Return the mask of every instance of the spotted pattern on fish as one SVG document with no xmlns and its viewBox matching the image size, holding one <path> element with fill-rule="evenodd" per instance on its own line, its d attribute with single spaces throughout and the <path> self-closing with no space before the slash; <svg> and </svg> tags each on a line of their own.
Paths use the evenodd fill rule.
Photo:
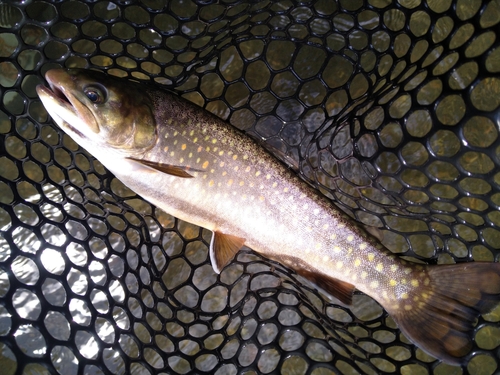
<svg viewBox="0 0 500 375">
<path fill-rule="evenodd" d="M 290 267 L 345 303 L 350 303 L 354 288 L 361 290 L 376 300 L 388 311 L 404 333 L 425 351 L 449 363 L 462 364 L 472 347 L 474 321 L 478 315 L 491 310 L 500 300 L 500 263 L 472 263 L 442 266 L 421 265 L 402 260 L 382 247 L 378 239 L 369 234 L 253 141 L 224 122 L 199 108 L 169 93 L 141 88 L 94 72 L 75 70 L 52 70 L 45 75 L 51 89 L 41 86 L 37 88 L 40 98 L 55 121 L 78 143 L 97 158 L 126 185 L 152 203 L 175 216 L 213 231 L 210 252 L 215 271 L 220 272 L 243 244 Z M 91 101 L 97 91 L 100 95 L 98 103 Z M 88 89 L 95 91 L 87 97 Z M 465 289 L 462 280 L 468 280 Z"/>
</svg>

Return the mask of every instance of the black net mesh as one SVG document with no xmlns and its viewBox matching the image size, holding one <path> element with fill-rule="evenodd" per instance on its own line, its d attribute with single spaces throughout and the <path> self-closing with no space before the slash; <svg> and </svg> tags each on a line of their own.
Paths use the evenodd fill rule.
<svg viewBox="0 0 500 375">
<path fill-rule="evenodd" d="M 337 305 L 286 268 L 245 249 L 219 276 L 212 271 L 207 248 L 211 233 L 163 213 L 130 191 L 52 123 L 34 91 L 48 69 L 59 67 L 92 68 L 171 89 L 273 147 L 277 155 L 297 163 L 300 175 L 357 221 L 383 230 L 385 246 L 402 257 L 434 263 L 498 260 L 500 247 L 500 77 L 500 50 L 499 45 L 500 1 L 388 0 L 234 1 L 154 0 L 90 1 L 16 1 L 0 3 L 0 370 L 1 374 L 184 374 L 189 373 L 246 374 L 494 374 L 500 365 L 500 307 L 479 319 L 469 364 L 462 368 L 442 364 L 409 343 L 390 318 L 372 299 L 358 292 L 351 310 Z"/>
</svg>

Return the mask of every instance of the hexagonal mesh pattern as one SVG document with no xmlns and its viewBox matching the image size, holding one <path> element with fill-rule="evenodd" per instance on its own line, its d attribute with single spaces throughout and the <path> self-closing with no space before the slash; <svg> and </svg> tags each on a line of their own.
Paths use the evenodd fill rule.
<svg viewBox="0 0 500 375">
<path fill-rule="evenodd" d="M 390 318 L 372 299 L 358 292 L 351 310 L 336 305 L 291 271 L 246 249 L 218 276 L 212 270 L 208 257 L 209 232 L 171 217 L 133 194 L 51 122 L 34 91 L 47 69 L 61 66 L 91 68 L 172 89 L 270 146 L 298 168 L 299 174 L 355 220 L 382 230 L 386 247 L 405 258 L 439 264 L 475 260 L 498 261 L 500 246 L 500 157 L 499 118 L 500 94 L 499 1 L 386 0 L 247 1 L 142 0 L 138 1 L 52 1 L 0 3 L 0 362 L 3 374 L 184 374 L 189 373 L 242 374 L 271 373 L 294 374 L 493 374 L 500 365 L 500 307 L 479 319 L 469 364 L 461 369 L 439 363 L 409 343 Z"/>
</svg>

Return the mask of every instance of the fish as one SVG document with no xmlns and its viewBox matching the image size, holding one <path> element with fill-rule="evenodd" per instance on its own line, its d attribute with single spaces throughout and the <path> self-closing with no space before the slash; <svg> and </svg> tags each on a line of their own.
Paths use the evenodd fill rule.
<svg viewBox="0 0 500 375">
<path fill-rule="evenodd" d="M 137 84 L 96 71 L 76 69 L 54 69 L 46 72 L 45 78 L 48 84 L 37 86 L 37 93 L 48 113 L 60 128 L 97 159 L 130 189 L 151 203 L 174 216 L 212 231 L 209 254 L 215 272 L 220 273 L 244 245 L 269 258 L 287 266 L 348 306 L 356 289 L 375 299 L 391 316 L 405 335 L 417 346 L 429 354 L 449 364 L 463 365 L 473 347 L 474 324 L 477 317 L 492 310 L 500 300 L 500 262 L 471 262 L 448 265 L 429 265 L 412 262 L 399 258 L 388 250 L 372 235 L 304 181 L 288 166 L 278 160 L 257 142 L 214 115 L 172 93 L 144 84 Z"/>
</svg>

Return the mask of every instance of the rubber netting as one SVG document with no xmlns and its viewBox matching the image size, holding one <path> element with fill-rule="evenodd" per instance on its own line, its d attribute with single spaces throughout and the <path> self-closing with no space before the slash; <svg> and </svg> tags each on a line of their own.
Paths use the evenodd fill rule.
<svg viewBox="0 0 500 375">
<path fill-rule="evenodd" d="M 159 211 L 126 188 L 52 123 L 34 91 L 48 69 L 59 67 L 91 68 L 169 88 L 271 146 L 278 156 L 297 166 L 299 174 L 356 220 L 384 231 L 384 245 L 405 258 L 432 263 L 498 261 L 500 250 L 500 76 L 500 1 L 403 0 L 234 1 L 187 0 L 91 1 L 14 1 L 0 3 L 0 373 L 5 374 L 176 374 L 197 373 L 234 374 L 492 374 L 500 371 L 500 308 L 479 318 L 470 363 L 462 368 L 443 365 L 409 343 L 390 318 L 372 299 L 358 292 L 351 310 L 336 304 L 286 268 L 245 249 L 219 276 L 213 272 L 206 251 L 211 233 Z"/>
</svg>

